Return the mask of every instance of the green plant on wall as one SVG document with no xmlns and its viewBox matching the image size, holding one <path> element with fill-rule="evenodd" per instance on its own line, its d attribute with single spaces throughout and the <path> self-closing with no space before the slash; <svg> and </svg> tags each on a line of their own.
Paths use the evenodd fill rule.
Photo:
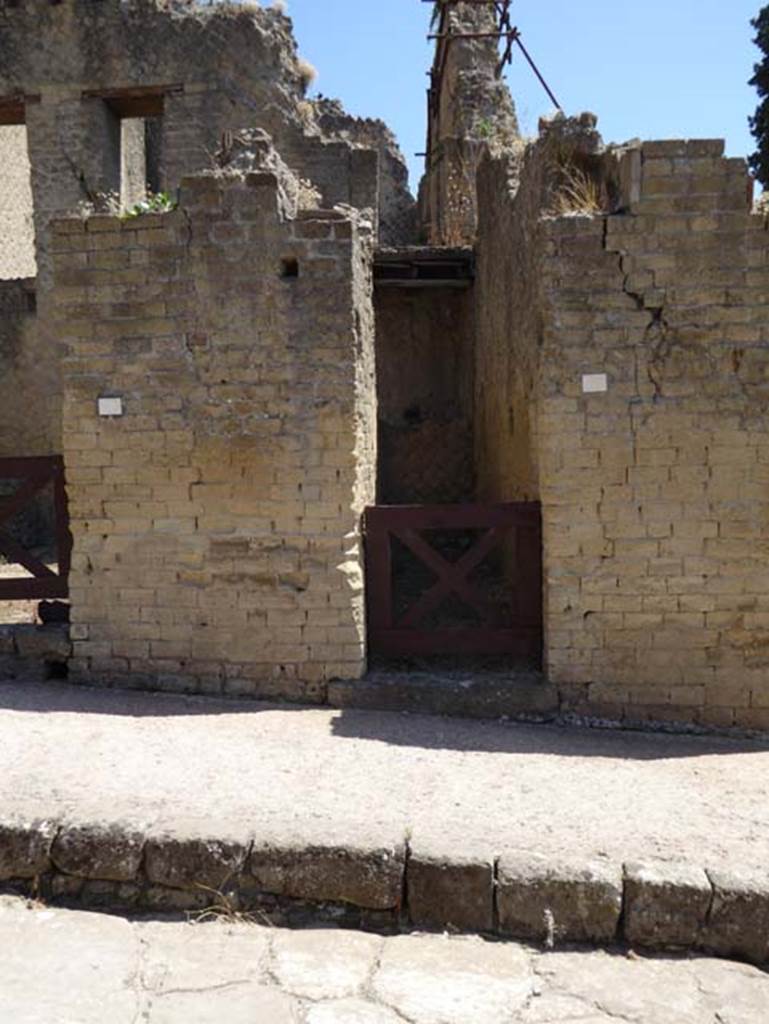
<svg viewBox="0 0 769 1024">
<path fill-rule="evenodd" d="M 489 140 L 494 133 L 494 123 L 488 118 L 483 118 L 477 122 L 476 130 L 477 136 L 482 139 Z"/>
<path fill-rule="evenodd" d="M 145 199 L 136 204 L 123 213 L 123 217 L 127 219 L 150 213 L 162 213 L 169 212 L 175 209 L 178 205 L 177 201 L 165 192 L 161 192 L 148 195 Z"/>
<path fill-rule="evenodd" d="M 769 190 L 769 5 L 763 7 L 758 15 L 751 23 L 757 33 L 754 41 L 764 55 L 761 62 L 754 65 L 754 74 L 749 83 L 756 88 L 760 101 L 754 116 L 749 118 L 751 131 L 757 143 L 757 149 L 749 158 L 750 167 L 758 180 L 765 188 Z"/>
</svg>

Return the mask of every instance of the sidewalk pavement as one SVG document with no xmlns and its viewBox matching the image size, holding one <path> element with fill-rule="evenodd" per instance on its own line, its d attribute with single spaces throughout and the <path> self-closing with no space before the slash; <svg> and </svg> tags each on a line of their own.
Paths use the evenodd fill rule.
<svg viewBox="0 0 769 1024">
<path fill-rule="evenodd" d="M 626 937 L 641 944 L 697 946 L 762 962 L 769 956 L 769 741 L 600 731 L 346 710 L 314 709 L 84 688 L 31 681 L 0 684 L 0 879 L 49 879 L 55 896 L 165 908 L 176 904 L 162 895 L 247 881 L 244 899 L 257 892 L 314 902 L 328 901 L 404 915 L 417 925 L 567 940 L 609 941 L 624 916 Z"/>
</svg>

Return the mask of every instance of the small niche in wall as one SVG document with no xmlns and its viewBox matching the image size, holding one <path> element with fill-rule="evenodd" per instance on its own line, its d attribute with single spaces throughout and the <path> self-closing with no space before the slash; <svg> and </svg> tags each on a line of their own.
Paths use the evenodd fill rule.
<svg viewBox="0 0 769 1024">
<path fill-rule="evenodd" d="M 299 278 L 299 264 L 297 259 L 293 257 L 286 257 L 281 260 L 281 278 Z"/>
</svg>

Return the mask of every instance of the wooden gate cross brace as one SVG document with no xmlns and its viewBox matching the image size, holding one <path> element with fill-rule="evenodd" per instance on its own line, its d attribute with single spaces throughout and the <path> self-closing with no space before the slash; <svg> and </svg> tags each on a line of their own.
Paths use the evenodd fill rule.
<svg viewBox="0 0 769 1024">
<path fill-rule="evenodd" d="M 391 531 L 404 545 L 438 577 L 436 583 L 420 597 L 398 624 L 398 628 L 413 628 L 451 593 L 455 593 L 480 614 L 484 623 L 492 624 L 494 618 L 493 611 L 485 597 L 468 579 L 470 574 L 500 542 L 506 532 L 504 528 L 495 527 L 488 530 L 478 542 L 456 562 L 448 561 L 430 545 L 414 530 Z"/>
</svg>

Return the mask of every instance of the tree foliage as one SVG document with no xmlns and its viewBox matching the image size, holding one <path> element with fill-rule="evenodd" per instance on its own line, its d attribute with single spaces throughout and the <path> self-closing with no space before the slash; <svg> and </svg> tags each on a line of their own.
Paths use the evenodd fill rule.
<svg viewBox="0 0 769 1024">
<path fill-rule="evenodd" d="M 769 5 L 762 8 L 758 15 L 751 23 L 757 33 L 754 41 L 764 55 L 761 62 L 754 65 L 754 74 L 749 83 L 757 89 L 760 101 L 754 116 L 749 119 L 750 127 L 757 144 L 757 150 L 751 156 L 749 160 L 752 171 L 764 188 L 769 189 Z"/>
</svg>

